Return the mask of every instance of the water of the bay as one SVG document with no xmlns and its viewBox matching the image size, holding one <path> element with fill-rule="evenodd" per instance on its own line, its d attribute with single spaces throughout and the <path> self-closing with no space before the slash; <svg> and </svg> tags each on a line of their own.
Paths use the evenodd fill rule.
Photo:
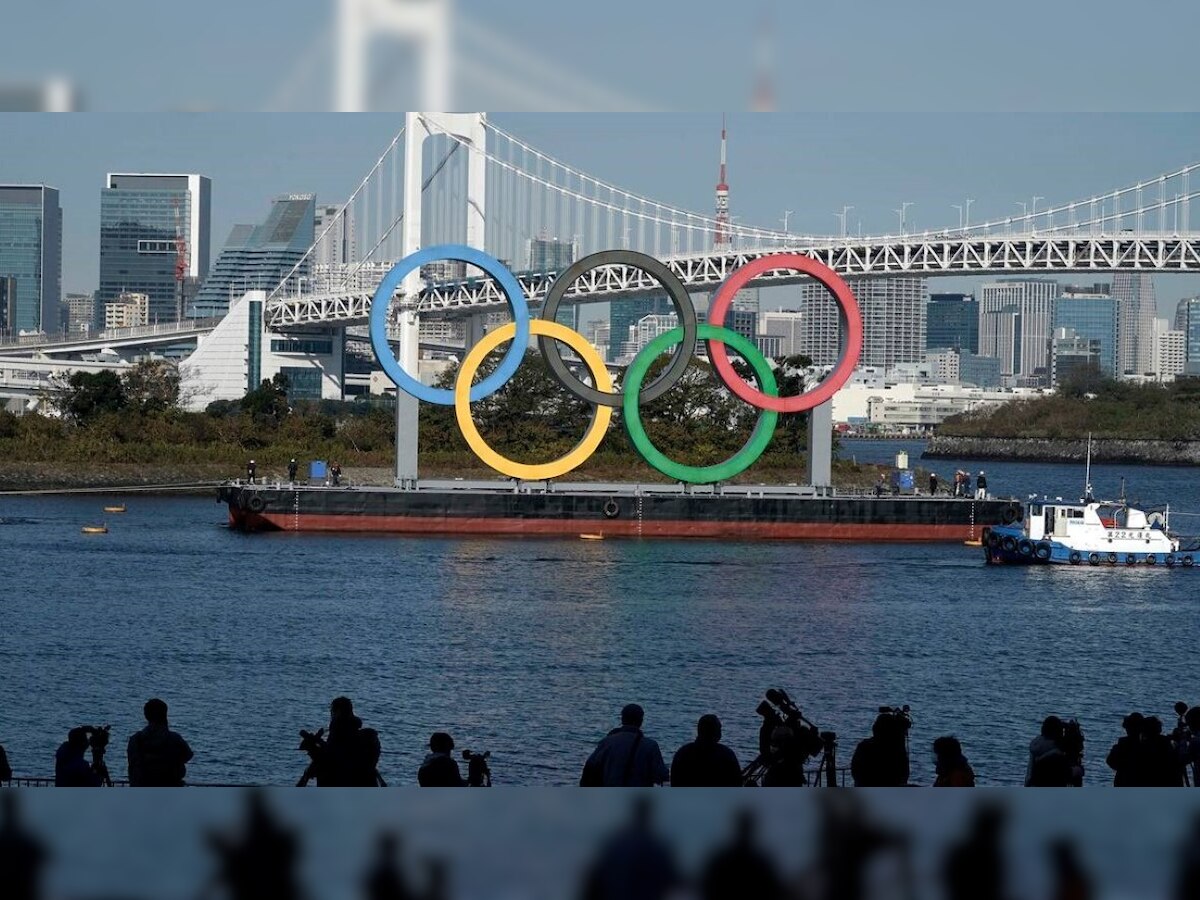
<svg viewBox="0 0 1200 900">
<path fill-rule="evenodd" d="M 1200 568 L 985 567 L 980 550 L 959 545 L 532 539 L 240 534 L 224 529 L 225 510 L 210 499 L 128 496 L 126 513 L 108 516 L 108 535 L 82 535 L 79 527 L 105 518 L 102 497 L 0 497 L 0 740 L 20 774 L 52 773 L 54 750 L 73 724 L 114 724 L 113 775 L 124 775 L 124 739 L 140 726 L 143 700 L 161 695 L 196 752 L 191 781 L 287 784 L 305 768 L 296 732 L 326 723 L 329 699 L 345 693 L 383 740 L 382 774 L 393 784 L 412 784 L 430 732 L 448 729 L 462 748 L 491 751 L 496 783 L 575 784 L 583 761 L 627 701 L 647 708 L 645 729 L 669 754 L 692 736 L 699 715 L 716 711 L 743 763 L 755 753 L 759 720 L 754 710 L 766 687 L 784 687 L 817 725 L 838 731 L 843 764 L 869 729 L 878 704 L 911 704 L 913 780 L 932 781 L 931 739 L 958 734 L 982 784 L 1020 784 L 1030 739 L 1046 714 L 1079 717 L 1086 732 L 1088 783 L 1110 780 L 1103 758 L 1131 708 L 1161 715 L 1170 729 L 1173 701 L 1200 702 L 1193 655 L 1200 639 L 1196 600 Z M 1200 491 L 1192 469 L 1105 465 L 1092 470 L 1098 495 L 1116 495 L 1123 474 L 1130 496 L 1200 514 Z M 1083 481 L 1080 465 L 923 461 L 948 479 L 956 467 L 987 470 L 991 491 L 1023 498 L 1033 491 L 1077 498 Z M 846 441 L 841 452 L 862 462 L 885 462 L 903 448 L 917 464 L 918 444 Z M 1200 519 L 1177 515 L 1171 523 L 1180 532 L 1200 533 Z"/>
</svg>

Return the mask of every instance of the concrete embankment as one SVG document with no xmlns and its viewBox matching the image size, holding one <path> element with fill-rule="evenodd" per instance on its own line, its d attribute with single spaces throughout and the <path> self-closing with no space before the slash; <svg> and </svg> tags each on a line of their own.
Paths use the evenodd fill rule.
<svg viewBox="0 0 1200 900">
<path fill-rule="evenodd" d="M 987 438 L 934 435 L 929 441 L 922 455 L 926 458 L 946 458 L 1062 462 L 1083 461 L 1087 453 L 1087 439 Z M 1181 466 L 1200 465 L 1200 441 L 1176 441 L 1092 439 L 1092 461 Z"/>
</svg>

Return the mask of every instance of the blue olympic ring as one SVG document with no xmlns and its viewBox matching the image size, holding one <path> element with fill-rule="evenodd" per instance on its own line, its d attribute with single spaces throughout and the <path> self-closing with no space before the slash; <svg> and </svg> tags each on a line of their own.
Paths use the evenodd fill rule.
<svg viewBox="0 0 1200 900">
<path fill-rule="evenodd" d="M 474 402 L 493 394 L 505 385 L 520 365 L 528 347 L 530 335 L 529 312 L 525 295 L 514 275 L 496 258 L 468 246 L 455 244 L 442 244 L 421 249 L 400 260 L 386 274 L 376 290 L 371 303 L 370 320 L 370 341 L 377 359 L 386 374 L 398 388 L 419 399 L 439 405 L 454 406 L 454 391 L 426 386 L 408 373 L 399 365 L 387 341 L 386 327 L 387 311 L 393 295 L 405 277 L 421 265 L 442 260 L 465 262 L 481 269 L 495 280 L 503 292 L 512 311 L 516 332 L 508 351 L 494 372 L 470 389 L 470 400 Z"/>
</svg>

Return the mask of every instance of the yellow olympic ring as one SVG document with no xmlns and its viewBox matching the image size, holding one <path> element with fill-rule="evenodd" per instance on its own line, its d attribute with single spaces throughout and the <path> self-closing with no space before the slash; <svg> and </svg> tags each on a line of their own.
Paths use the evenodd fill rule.
<svg viewBox="0 0 1200 900">
<path fill-rule="evenodd" d="M 456 419 L 468 446 L 483 463 L 505 475 L 529 481 L 557 478 L 576 468 L 588 459 L 602 441 L 612 417 L 613 407 L 598 406 L 584 436 L 574 448 L 559 459 L 540 464 L 523 464 L 507 458 L 496 452 L 484 441 L 471 417 L 470 392 L 476 371 L 488 353 L 504 342 L 514 340 L 517 325 L 509 323 L 488 333 L 474 346 L 461 365 L 454 387 L 454 400 Z M 543 335 L 565 343 L 578 354 L 590 371 L 596 388 L 601 391 L 612 391 L 612 381 L 603 360 L 583 335 L 557 322 L 533 318 L 529 323 L 530 335 Z"/>
</svg>

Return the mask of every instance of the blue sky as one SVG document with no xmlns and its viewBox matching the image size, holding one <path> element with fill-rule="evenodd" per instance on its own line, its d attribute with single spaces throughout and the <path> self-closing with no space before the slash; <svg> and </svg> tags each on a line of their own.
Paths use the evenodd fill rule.
<svg viewBox="0 0 1200 900">
<path fill-rule="evenodd" d="M 1200 158 L 1200 114 L 1064 114 L 734 113 L 729 116 L 729 173 L 732 212 L 742 223 L 776 227 L 785 209 L 794 210 L 788 226 L 796 232 L 833 233 L 839 228 L 834 213 L 851 204 L 851 229 L 861 220 L 865 232 L 896 231 L 899 222 L 893 210 L 907 200 L 909 227 L 919 230 L 957 225 L 956 204 L 973 197 L 972 220 L 1019 214 L 1017 201 L 1068 202 L 1144 180 Z M 106 171 L 197 171 L 213 178 L 213 253 L 218 252 L 234 222 L 260 222 L 273 195 L 314 191 L 320 201 L 336 202 L 347 196 L 403 122 L 398 114 L 174 114 L 0 115 L 0 181 L 46 182 L 61 189 L 65 220 L 64 290 L 92 290 L 98 281 L 98 200 Z M 721 114 L 518 114 L 494 114 L 496 123 L 542 149 L 594 175 L 668 203 L 706 213 L 712 209 Z M 1200 277 L 1159 276 L 1157 293 L 1165 313 L 1179 297 L 1200 292 Z M 951 290 L 970 285 L 966 279 L 939 279 L 935 288 Z M 1191 219 L 1200 222 L 1200 203 Z"/>
</svg>

